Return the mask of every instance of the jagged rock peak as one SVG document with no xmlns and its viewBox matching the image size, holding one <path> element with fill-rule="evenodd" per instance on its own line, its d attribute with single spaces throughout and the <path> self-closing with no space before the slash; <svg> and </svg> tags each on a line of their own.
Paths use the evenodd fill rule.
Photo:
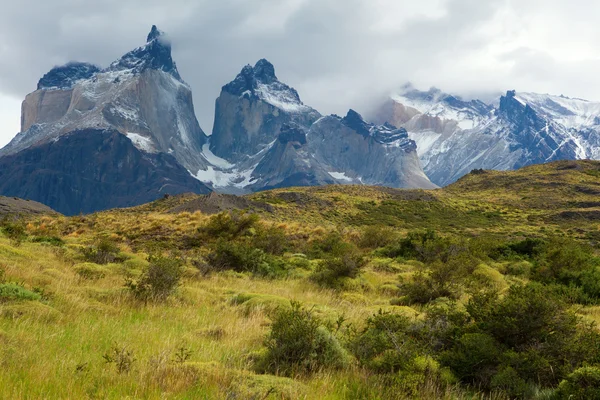
<svg viewBox="0 0 600 400">
<path fill-rule="evenodd" d="M 233 81 L 223 87 L 223 90 L 231 94 L 240 96 L 248 92 L 253 95 L 262 87 L 267 86 L 275 86 L 274 89 L 278 91 L 285 90 L 291 92 L 298 102 L 300 101 L 299 96 L 294 89 L 280 82 L 275 73 L 275 69 L 272 63 L 265 59 L 260 59 L 253 68 L 250 64 L 245 66 Z"/>
<path fill-rule="evenodd" d="M 160 31 L 154 24 L 150 32 L 147 37 L 147 43 L 143 46 L 135 49 L 129 52 L 110 65 L 109 70 L 115 71 L 130 70 L 135 73 L 141 73 L 148 69 L 160 70 L 169 73 L 181 82 L 182 80 L 175 63 L 172 58 L 171 53 L 171 44 L 166 38 L 164 32 Z"/>
<path fill-rule="evenodd" d="M 37 86 L 37 90 L 55 88 L 59 89 L 69 89 L 78 81 L 88 79 L 98 72 L 100 72 L 100 68 L 95 65 L 89 63 L 72 61 L 62 66 L 57 66 L 53 68 L 40 79 Z"/>
<path fill-rule="evenodd" d="M 350 109 L 347 114 L 342 120 L 342 123 L 358 133 L 364 136 L 369 136 L 371 129 L 372 125 L 368 124 L 359 113 L 351 109 Z"/>
<path fill-rule="evenodd" d="M 151 31 L 149 33 L 147 37 L 147 43 L 151 42 L 151 41 L 156 39 L 160 37 L 160 36 L 164 36 L 164 32 L 158 29 L 156 25 L 152 25 Z"/>
</svg>

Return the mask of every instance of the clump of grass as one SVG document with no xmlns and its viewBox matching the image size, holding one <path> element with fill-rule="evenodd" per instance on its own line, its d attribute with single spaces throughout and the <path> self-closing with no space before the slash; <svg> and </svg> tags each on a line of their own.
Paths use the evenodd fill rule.
<svg viewBox="0 0 600 400">
<path fill-rule="evenodd" d="M 0 285 L 0 303 L 6 302 L 25 301 L 39 301 L 43 298 L 40 294 L 26 289 L 20 285 L 13 283 L 5 283 Z"/>
</svg>

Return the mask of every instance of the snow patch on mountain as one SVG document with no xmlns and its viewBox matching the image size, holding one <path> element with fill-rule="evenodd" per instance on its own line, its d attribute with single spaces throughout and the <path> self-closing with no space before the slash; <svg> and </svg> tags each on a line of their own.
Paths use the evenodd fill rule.
<svg viewBox="0 0 600 400">
<path fill-rule="evenodd" d="M 329 175 L 335 179 L 341 181 L 351 182 L 355 180 L 349 177 L 343 172 L 328 172 Z"/>
<path fill-rule="evenodd" d="M 294 93 L 287 89 L 290 88 L 283 88 L 275 82 L 275 84 L 265 85 L 267 84 L 259 84 L 255 91 L 260 99 L 286 112 L 295 113 L 310 112 L 312 109 L 301 102 Z"/>
<path fill-rule="evenodd" d="M 144 152 L 149 153 L 157 153 L 157 151 L 152 140 L 152 139 L 143 136 L 137 133 L 127 132 L 126 136 L 131 140 L 135 147 Z"/>
</svg>

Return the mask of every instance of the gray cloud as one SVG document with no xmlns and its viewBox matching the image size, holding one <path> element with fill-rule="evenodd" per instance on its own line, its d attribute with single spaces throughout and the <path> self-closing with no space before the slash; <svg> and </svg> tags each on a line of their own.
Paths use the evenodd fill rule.
<svg viewBox="0 0 600 400">
<path fill-rule="evenodd" d="M 365 112 L 385 94 L 409 80 L 422 88 L 434 86 L 463 95 L 500 92 L 509 89 L 562 93 L 573 96 L 600 99 L 600 82 L 595 79 L 600 62 L 600 50 L 597 39 L 600 34 L 596 21 L 600 5 L 590 0 L 574 0 L 569 3 L 559 0 L 489 0 L 422 0 L 418 2 L 401 0 L 173 0 L 105 0 L 92 2 L 81 0 L 23 0 L 3 4 L 0 25 L 0 144 L 6 143 L 18 127 L 18 104 L 28 92 L 34 90 L 38 79 L 53 66 L 72 60 L 89 61 L 105 66 L 129 50 L 142 44 L 151 25 L 156 24 L 170 35 L 175 59 L 183 77 L 192 86 L 197 114 L 204 131 L 210 132 L 216 98 L 221 86 L 233 79 L 244 65 L 265 57 L 275 64 L 279 78 L 297 89 L 305 102 L 325 113 L 343 113 L 350 107 Z"/>
</svg>

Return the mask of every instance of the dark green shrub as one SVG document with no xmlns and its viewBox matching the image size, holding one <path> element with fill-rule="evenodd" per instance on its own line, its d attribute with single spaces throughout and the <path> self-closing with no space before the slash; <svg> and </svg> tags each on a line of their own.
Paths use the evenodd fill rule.
<svg viewBox="0 0 600 400">
<path fill-rule="evenodd" d="M 380 312 L 369 318 L 365 327 L 352 341 L 352 349 L 355 356 L 362 365 L 373 371 L 380 373 L 393 373 L 401 370 L 408 366 L 417 355 L 420 348 L 418 344 L 409 333 L 411 326 L 411 320 L 404 315 Z"/>
<path fill-rule="evenodd" d="M 129 289 L 136 299 L 144 301 L 154 300 L 161 301 L 169 297 L 176 289 L 179 286 L 183 271 L 183 264 L 181 260 L 176 258 L 169 258 L 157 256 L 151 256 L 149 259 L 149 266 L 135 283 L 130 279 L 126 281 L 126 287 Z"/>
<path fill-rule="evenodd" d="M 291 302 L 291 308 L 280 308 L 274 315 L 270 332 L 265 341 L 266 353 L 263 359 L 259 362 L 258 369 L 262 372 L 267 372 L 291 376 L 298 374 L 309 373 L 324 369 L 334 369 L 341 368 L 347 365 L 349 361 L 348 355 L 337 339 L 321 322 L 312 311 L 304 308 L 297 302 Z"/>
<path fill-rule="evenodd" d="M 385 247 L 390 245 L 396 241 L 398 236 L 392 228 L 384 226 L 378 225 L 373 226 L 369 226 L 363 229 L 358 244 L 361 248 L 368 249 L 375 249 Z"/>
<path fill-rule="evenodd" d="M 442 363 L 451 368 L 454 373 L 461 381 L 489 389 L 492 377 L 497 373 L 498 361 L 502 353 L 502 346 L 491 336 L 484 333 L 468 333 L 459 338 L 452 349 L 442 353 L 440 358 Z"/>
<path fill-rule="evenodd" d="M 598 301 L 600 298 L 600 267 L 596 266 L 589 268 L 581 274 L 580 279 L 581 288 L 586 295 Z"/>
<path fill-rule="evenodd" d="M 551 241 L 544 247 L 543 251 L 539 256 L 534 266 L 532 277 L 535 280 L 545 283 L 559 283 L 567 285 L 573 283 L 577 284 L 581 273 L 594 266 L 595 260 L 592 249 L 572 240 L 562 238 L 558 238 Z"/>
<path fill-rule="evenodd" d="M 97 264 L 119 263 L 125 261 L 126 257 L 121 254 L 119 248 L 115 242 L 108 238 L 99 238 L 93 245 L 83 248 L 80 250 L 85 260 Z"/>
<path fill-rule="evenodd" d="M 24 223 L 19 221 L 11 222 L 6 219 L 1 222 L 1 230 L 12 243 L 16 246 L 20 246 L 27 238 L 27 232 Z"/>
<path fill-rule="evenodd" d="M 585 367 L 579 369 L 568 375 L 566 379 L 561 382 L 556 393 L 556 398 L 562 400 L 600 400 L 600 367 Z"/>
<path fill-rule="evenodd" d="M 256 230 L 256 234 L 252 238 L 252 244 L 253 246 L 262 250 L 267 253 L 274 255 L 282 255 L 288 248 L 288 241 L 284 229 L 273 225 L 274 226 L 261 227 Z"/>
<path fill-rule="evenodd" d="M 310 243 L 310 247 L 307 252 L 310 257 L 315 258 L 325 258 L 323 257 L 338 255 L 346 250 L 349 245 L 348 243 L 344 241 L 340 233 L 335 231 L 329 233 L 324 237 L 320 239 L 314 241 Z"/>
<path fill-rule="evenodd" d="M 40 301 L 43 297 L 38 293 L 32 292 L 15 283 L 5 283 L 0 285 L 0 303 L 14 301 Z"/>
<path fill-rule="evenodd" d="M 61 238 L 53 236 L 36 236 L 31 239 L 32 242 L 37 243 L 43 243 L 59 247 L 64 245 L 66 243 Z"/>
<path fill-rule="evenodd" d="M 495 259 L 527 259 L 532 260 L 538 257 L 543 252 L 545 247 L 548 244 L 544 240 L 536 238 L 527 238 L 523 240 L 511 242 L 498 247 L 493 251 L 491 252 L 490 256 Z"/>
<path fill-rule="evenodd" d="M 321 261 L 315 272 L 311 275 L 311 279 L 317 283 L 323 286 L 335 288 L 340 287 L 343 278 L 353 279 L 359 276 L 362 268 L 366 265 L 367 261 L 361 252 L 352 245 L 348 245 L 344 247 L 344 251 L 338 251 L 338 254 L 330 256 Z"/>
<path fill-rule="evenodd" d="M 215 239 L 219 238 L 226 239 L 233 239 L 248 234 L 257 224 L 260 218 L 255 214 L 250 214 L 240 211 L 232 211 L 230 212 L 224 212 L 211 217 L 207 223 L 198 229 L 199 233 L 205 237 Z"/>
<path fill-rule="evenodd" d="M 267 254 L 262 250 L 253 247 L 244 243 L 238 243 L 230 241 L 221 240 L 217 243 L 216 248 L 207 258 L 207 262 L 216 270 L 222 271 L 225 270 L 231 270 L 239 272 L 250 272 L 259 275 L 270 277 L 274 277 L 282 275 L 286 269 L 286 265 L 282 260 Z"/>
</svg>

